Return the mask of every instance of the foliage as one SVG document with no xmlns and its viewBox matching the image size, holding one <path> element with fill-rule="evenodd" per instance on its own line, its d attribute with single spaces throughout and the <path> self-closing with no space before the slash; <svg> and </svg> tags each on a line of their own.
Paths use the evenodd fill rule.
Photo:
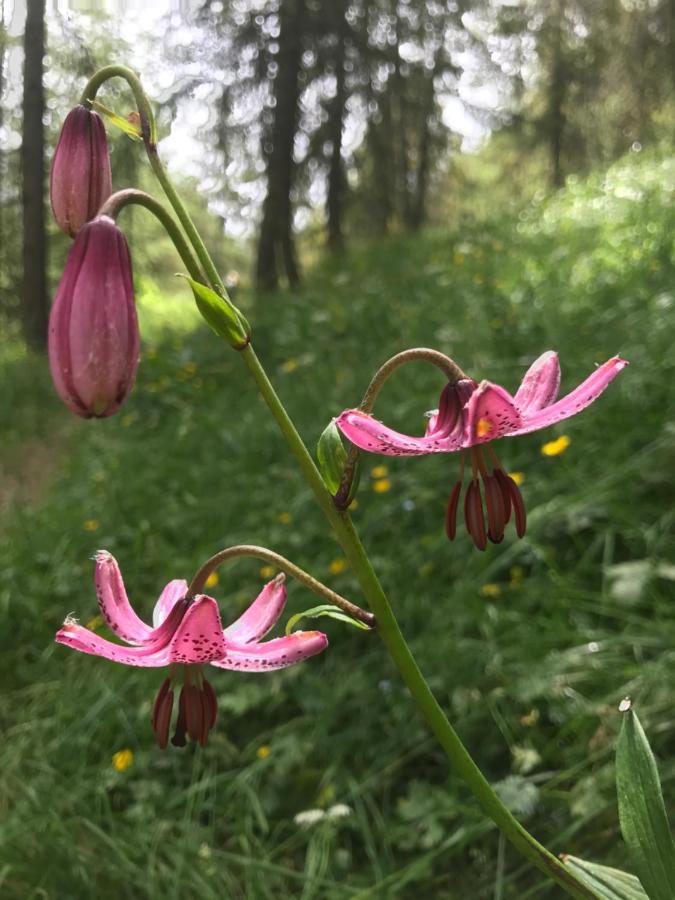
<svg viewBox="0 0 675 900">
<path fill-rule="evenodd" d="M 104 421 L 74 421 L 51 394 L 45 364 L 17 351 L 10 335 L 3 346 L 0 415 L 6 440 L 0 458 L 9 475 L 0 548 L 2 780 L 0 802 L 3 896 L 220 898 L 430 896 L 449 899 L 493 897 L 498 841 L 427 735 L 374 636 L 325 620 L 332 646 L 322 658 L 264 679 L 223 674 L 218 689 L 222 717 L 207 748 L 160 754 L 151 743 L 149 702 L 158 685 L 153 671 L 121 669 L 54 646 L 53 633 L 68 612 L 87 622 L 96 614 L 90 555 L 103 546 L 119 558 L 133 601 L 148 613 L 166 579 L 190 576 L 207 556 L 227 543 L 264 541 L 351 597 L 356 587 L 276 431 L 240 370 L 240 360 L 200 324 L 187 288 L 177 280 L 154 284 L 139 265 L 144 350 L 137 388 L 120 415 Z M 252 324 L 257 347 L 308 444 L 314 444 L 330 417 L 359 400 L 375 365 L 407 345 L 431 345 L 453 354 L 470 374 L 515 386 L 528 363 L 548 346 L 560 350 L 565 384 L 575 384 L 596 363 L 619 351 L 632 365 L 593 408 L 564 427 L 572 442 L 562 456 L 544 457 L 537 434 L 504 443 L 499 455 L 511 471 L 522 472 L 530 516 L 527 538 L 475 552 L 463 536 L 450 546 L 442 533 L 445 498 L 457 474 L 450 458 L 366 460 L 355 515 L 426 674 L 463 738 L 504 797 L 527 805 L 528 827 L 554 849 L 623 868 L 612 769 L 620 697 L 631 693 L 662 760 L 675 739 L 670 684 L 673 663 L 672 568 L 665 564 L 672 541 L 672 306 L 673 163 L 636 154 L 608 171 L 490 224 L 373 244 L 319 267 L 300 294 L 237 299 Z M 421 400 L 436 404 L 439 375 L 420 366 L 398 374 L 383 393 L 377 410 L 404 429 L 415 428 Z M 255 566 L 242 562 L 223 570 L 213 593 L 232 616 L 254 595 L 263 577 Z M 506 848 L 503 890 L 507 898 L 555 895 Z M 617 566 L 641 562 L 648 574 L 617 592 Z M 307 608 L 309 599 L 298 586 L 291 590 L 289 615 Z M 666 805 L 673 800 L 673 763 L 662 768 Z M 128 747 L 134 752 L 132 765 L 120 772 L 112 755 Z M 144 243 L 149 220 L 138 218 L 131 253 Z M 327 811 L 312 824 L 297 814 L 314 809 Z M 349 815 L 328 814 L 339 803 L 350 807 Z"/>
</svg>

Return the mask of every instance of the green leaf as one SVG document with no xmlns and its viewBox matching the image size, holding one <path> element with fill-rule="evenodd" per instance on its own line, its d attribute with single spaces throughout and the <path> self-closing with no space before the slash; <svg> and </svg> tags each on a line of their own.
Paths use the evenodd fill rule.
<svg viewBox="0 0 675 900">
<path fill-rule="evenodd" d="M 370 630 L 368 625 L 353 618 L 339 609 L 329 604 L 324 604 L 295 615 L 288 620 L 285 630 L 286 635 L 289 635 L 297 622 L 304 618 L 314 618 L 327 617 L 344 622 L 363 630 Z"/>
<path fill-rule="evenodd" d="M 631 708 L 628 701 L 624 701 L 622 708 L 625 714 L 617 745 L 616 760 L 616 775 L 620 826 L 623 837 L 630 851 L 640 878 L 650 900 L 672 900 L 675 896 L 675 846 L 669 826 L 659 780 L 656 762 L 643 729 L 637 716 Z"/>
<path fill-rule="evenodd" d="M 180 275 L 189 282 L 192 288 L 196 304 L 202 316 L 214 332 L 236 347 L 242 347 L 246 345 L 249 339 L 250 333 L 246 319 L 241 315 L 234 305 L 210 288 L 185 275 Z"/>
<path fill-rule="evenodd" d="M 96 100 L 89 101 L 93 108 L 107 118 L 110 123 L 122 131 L 134 140 L 142 140 L 142 134 L 140 125 L 130 120 L 119 115 Z"/>
<path fill-rule="evenodd" d="M 317 458 L 321 474 L 326 485 L 331 494 L 335 495 L 338 491 L 347 455 L 341 439 L 340 433 L 333 418 L 321 435 L 317 444 Z"/>
<path fill-rule="evenodd" d="M 566 855 L 562 857 L 564 863 L 582 882 L 595 891 L 601 900 L 650 900 L 637 877 L 617 869 L 593 863 L 571 856 Z"/>
</svg>

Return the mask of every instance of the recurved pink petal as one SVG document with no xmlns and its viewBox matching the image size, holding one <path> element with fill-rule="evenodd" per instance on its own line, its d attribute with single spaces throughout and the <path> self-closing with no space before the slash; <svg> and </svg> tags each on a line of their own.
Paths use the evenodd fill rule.
<svg viewBox="0 0 675 900">
<path fill-rule="evenodd" d="M 188 664 L 209 662 L 223 657 L 227 649 L 217 602 L 213 598 L 200 594 L 188 607 L 170 642 L 169 649 L 171 662 Z"/>
<path fill-rule="evenodd" d="M 522 417 L 552 404 L 557 396 L 560 383 L 560 367 L 557 353 L 553 351 L 546 351 L 529 367 L 514 397 L 515 404 Z"/>
<path fill-rule="evenodd" d="M 358 410 L 346 410 L 336 419 L 336 423 L 346 437 L 359 448 L 370 452 L 393 456 L 411 456 L 453 451 L 461 446 L 461 436 L 441 437 L 431 434 L 421 437 L 405 435 L 387 427 L 372 417 Z"/>
<path fill-rule="evenodd" d="M 488 442 L 496 439 L 512 432 L 520 426 L 521 420 L 513 399 L 505 389 L 498 385 L 483 381 L 472 395 L 467 406 L 467 416 L 465 436 L 463 446 L 468 447 Z"/>
<path fill-rule="evenodd" d="M 227 640 L 237 644 L 245 644 L 258 640 L 269 632 L 280 616 L 285 604 L 287 593 L 284 583 L 275 579 L 266 585 L 256 599 L 236 621 L 225 629 L 224 635 Z"/>
<path fill-rule="evenodd" d="M 553 404 L 524 417 L 521 426 L 508 434 L 512 435 L 525 434 L 545 427 L 575 415 L 595 401 L 611 382 L 629 362 L 618 357 L 613 357 L 597 368 L 589 377 L 570 393 Z"/>
<path fill-rule="evenodd" d="M 77 624 L 66 622 L 58 632 L 55 637 L 56 642 L 88 654 L 103 657 L 118 663 L 142 667 L 158 667 L 166 665 L 170 662 L 170 650 L 168 641 L 157 641 L 138 647 L 126 647 L 112 642 Z"/>
<path fill-rule="evenodd" d="M 99 606 L 104 619 L 113 632 L 128 643 L 144 643 L 151 635 L 153 630 L 136 615 L 128 600 L 120 570 L 116 560 L 109 552 L 101 550 L 96 553 L 95 582 Z"/>
<path fill-rule="evenodd" d="M 226 651 L 220 659 L 211 660 L 211 664 L 220 668 L 256 672 L 265 672 L 291 666 L 323 651 L 328 643 L 327 635 L 316 631 L 295 632 L 288 636 L 261 643 L 256 643 L 245 645 L 234 645 L 227 642 Z"/>
<path fill-rule="evenodd" d="M 188 592 L 188 584 L 186 580 L 182 579 L 176 579 L 171 581 L 166 585 L 156 603 L 153 612 L 153 626 L 156 628 L 162 624 L 165 620 L 178 601 L 184 598 Z"/>
</svg>

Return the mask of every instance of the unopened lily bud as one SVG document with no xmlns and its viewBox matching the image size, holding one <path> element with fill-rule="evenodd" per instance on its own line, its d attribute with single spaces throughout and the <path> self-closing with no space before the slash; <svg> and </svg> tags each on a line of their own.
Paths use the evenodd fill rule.
<svg viewBox="0 0 675 900">
<path fill-rule="evenodd" d="M 58 226 L 71 237 L 75 237 L 84 224 L 94 218 L 100 207 L 112 192 L 111 168 L 105 128 L 101 116 L 81 104 L 70 111 L 64 122 L 52 162 L 50 178 L 50 196 L 53 213 Z"/>
<path fill-rule="evenodd" d="M 340 487 L 347 455 L 334 419 L 333 418 L 321 434 L 317 444 L 317 458 L 321 474 L 326 485 L 331 494 L 335 495 Z"/>
<path fill-rule="evenodd" d="M 131 261 L 125 237 L 110 217 L 101 216 L 88 223 L 80 230 L 70 251 L 51 311 L 49 327 L 49 357 L 52 377 L 57 393 L 71 410 L 82 417 L 107 417 L 118 410 L 133 386 L 139 359 L 140 341 L 134 298 Z"/>
</svg>

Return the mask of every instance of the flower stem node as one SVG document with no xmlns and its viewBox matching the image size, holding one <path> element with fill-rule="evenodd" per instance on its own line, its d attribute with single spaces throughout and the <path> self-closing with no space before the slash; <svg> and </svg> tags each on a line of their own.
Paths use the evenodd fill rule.
<svg viewBox="0 0 675 900">
<path fill-rule="evenodd" d="M 50 314 L 48 343 L 51 374 L 57 393 L 72 411 L 85 418 L 110 416 L 118 410 L 133 387 L 139 360 L 140 340 L 134 297 L 131 260 L 125 237 L 112 219 L 101 215 L 83 226 L 72 245 Z"/>
<path fill-rule="evenodd" d="M 74 239 L 84 224 L 95 217 L 100 207 L 112 192 L 112 181 L 110 160 L 107 139 L 103 121 L 97 113 L 82 104 L 71 110 L 64 121 L 52 162 L 50 176 L 50 200 L 54 217 L 60 229 Z"/>
</svg>

